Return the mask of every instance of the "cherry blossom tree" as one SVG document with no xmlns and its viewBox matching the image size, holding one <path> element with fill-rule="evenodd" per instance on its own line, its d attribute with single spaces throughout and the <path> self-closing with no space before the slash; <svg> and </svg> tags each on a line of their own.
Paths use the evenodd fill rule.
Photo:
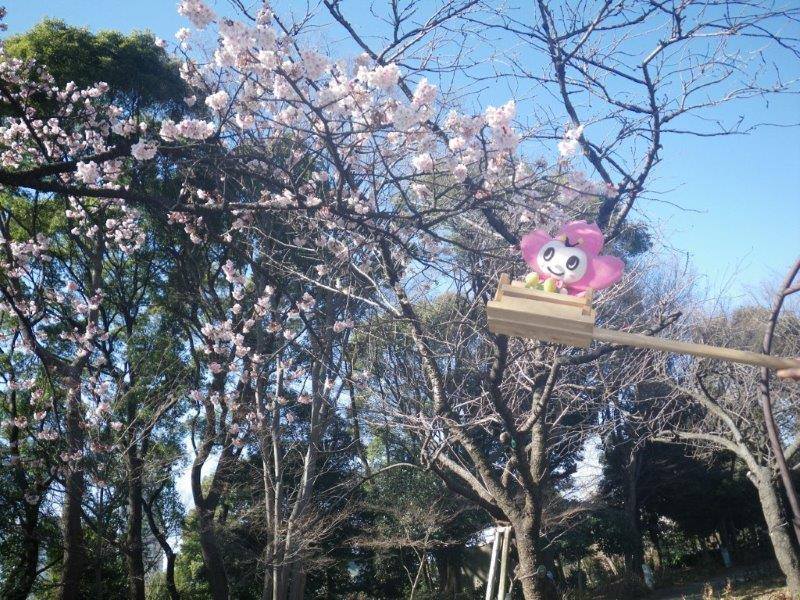
<svg viewBox="0 0 800 600">
<path fill-rule="evenodd" d="M 112 419 L 112 403 L 122 384 L 116 369 L 122 368 L 118 329 L 125 320 L 130 335 L 135 315 L 124 313 L 108 292 L 118 291 L 120 264 L 135 257 L 145 240 L 140 211 L 116 196 L 115 190 L 122 190 L 128 168 L 153 156 L 148 143 L 137 138 L 147 130 L 146 123 L 135 120 L 104 98 L 108 88 L 103 82 L 82 90 L 72 83 L 59 88 L 46 69 L 32 61 L 3 57 L 0 91 L 7 116 L 2 127 L 3 178 L 6 191 L 0 219 L 2 234 L 2 305 L 10 337 L 9 356 L 20 355 L 35 363 L 38 382 L 30 381 L 25 389 L 32 391 L 27 410 L 10 425 L 18 447 L 24 444 L 50 456 L 53 477 L 63 492 L 64 555 L 60 580 L 62 597 L 77 597 L 85 555 L 82 509 L 88 486 L 103 485 L 103 459 L 123 437 L 122 422 Z M 144 583 L 141 562 L 141 511 L 131 528 L 132 556 L 137 556 L 136 597 L 143 597 Z M 29 491 L 32 506 L 39 506 L 46 489 Z M 141 288 L 135 279 L 124 282 L 133 285 L 134 296 Z M 93 197 L 80 195 L 82 189 L 93 189 Z"/>
</svg>

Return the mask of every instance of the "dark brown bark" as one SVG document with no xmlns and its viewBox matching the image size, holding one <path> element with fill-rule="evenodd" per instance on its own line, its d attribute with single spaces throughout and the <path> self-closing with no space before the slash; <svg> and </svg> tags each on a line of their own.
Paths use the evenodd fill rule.
<svg viewBox="0 0 800 600">
<path fill-rule="evenodd" d="M 796 543 L 800 544 L 800 501 L 786 460 L 772 408 L 772 403 L 769 385 L 770 374 L 768 368 L 762 368 L 760 372 L 759 383 L 761 406 L 771 448 L 776 460 L 791 511 L 792 522 Z M 764 354 L 770 354 L 776 325 L 786 297 L 792 288 L 792 284 L 800 271 L 800 259 L 798 259 L 790 270 L 775 298 L 767 328 L 763 341 L 762 348 Z"/>
<path fill-rule="evenodd" d="M 642 540 L 639 514 L 638 483 L 642 464 L 641 451 L 633 447 L 626 471 L 627 483 L 627 493 L 625 505 L 625 517 L 633 537 L 631 550 L 625 554 L 626 574 L 629 578 L 638 579 L 642 578 L 642 566 L 644 562 L 644 551 Z"/>
<path fill-rule="evenodd" d="M 292 571 L 289 587 L 290 592 L 289 597 L 292 600 L 302 600 L 305 595 L 306 574 L 299 565 L 295 565 Z"/>
<path fill-rule="evenodd" d="M 60 600 L 77 600 L 80 596 L 80 584 L 85 569 L 86 553 L 84 534 L 82 524 L 82 504 L 85 491 L 85 473 L 79 460 L 69 460 L 65 470 L 65 496 L 62 517 L 64 541 L 61 580 Z M 57 371 L 67 393 L 66 426 L 66 445 L 69 453 L 75 456 L 82 456 L 84 448 L 83 416 L 81 402 L 81 374 L 89 359 L 90 353 L 77 356 L 71 364 L 67 365 L 59 359 L 49 356 L 44 360 L 47 368 Z M 97 236 L 97 246 L 92 257 L 92 266 L 91 289 L 97 290 L 102 289 L 103 258 L 105 251 L 105 236 L 103 232 Z M 86 328 L 97 323 L 100 309 L 94 308 L 89 311 Z M 97 539 L 102 546 L 102 534 Z"/>
<path fill-rule="evenodd" d="M 440 548 L 432 551 L 436 564 L 438 577 L 438 587 L 440 596 L 444 599 L 451 599 L 455 597 L 458 591 L 457 563 L 454 550 L 450 548 Z"/>
<path fill-rule="evenodd" d="M 198 517 L 199 539 L 208 582 L 213 600 L 227 600 L 229 596 L 228 587 L 228 582 L 224 567 L 224 563 L 217 539 L 214 524 L 214 511 L 206 508 L 198 508 L 197 513 Z"/>
<path fill-rule="evenodd" d="M 531 427 L 530 459 L 530 474 L 533 486 L 529 493 L 525 509 L 521 515 L 513 515 L 512 523 L 519 564 L 518 577 L 526 600 L 548 600 L 546 578 L 537 571 L 542 561 L 540 545 L 542 510 L 542 498 L 541 491 L 546 483 L 548 473 L 546 450 L 547 446 L 548 428 L 543 413 Z"/>
<path fill-rule="evenodd" d="M 167 587 L 171 600 L 180 600 L 180 596 L 175 581 L 175 553 L 170 553 L 166 555 L 167 562 L 165 576 Z"/>
<path fill-rule="evenodd" d="M 79 596 L 80 581 L 84 570 L 85 558 L 84 537 L 81 520 L 81 506 L 84 490 L 83 472 L 74 468 L 67 475 L 65 490 L 65 500 L 62 517 L 62 523 L 64 535 L 64 552 L 63 556 L 60 600 L 77 600 Z"/>
<path fill-rule="evenodd" d="M 199 541 L 204 562 L 206 575 L 213 600 L 228 600 L 229 595 L 227 575 L 225 571 L 224 562 L 217 538 L 215 524 L 215 513 L 223 494 L 223 489 L 232 462 L 236 460 L 229 439 L 223 448 L 207 494 L 202 491 L 202 468 L 209 456 L 217 440 L 216 409 L 209 399 L 205 401 L 206 430 L 191 469 L 191 486 L 193 501 L 197 512 Z M 211 390 L 218 392 L 224 388 L 224 378 L 216 375 Z M 225 422 L 226 413 L 224 409 L 220 415 L 220 424 Z"/>
<path fill-rule="evenodd" d="M 170 545 L 164 532 L 159 528 L 152 510 L 152 503 L 150 504 L 143 502 L 142 505 L 144 511 L 151 531 L 161 547 L 165 554 L 167 563 L 166 565 L 165 580 L 168 592 L 171 600 L 180 600 L 180 596 L 175 581 L 175 554 Z"/>
<path fill-rule="evenodd" d="M 131 442 L 126 453 L 129 477 L 128 494 L 128 525 L 127 538 L 125 547 L 129 582 L 129 600 L 145 600 L 144 564 L 143 555 L 142 529 L 143 519 L 142 472 L 143 467 L 141 459 L 138 455 L 135 443 Z"/>
<path fill-rule="evenodd" d="M 170 553 L 166 555 L 167 565 L 166 563 L 165 579 L 168 592 L 171 600 L 180 600 L 181 597 L 178 591 L 175 581 L 175 553 Z"/>
<path fill-rule="evenodd" d="M 39 554 L 39 540 L 36 530 L 38 526 L 39 514 L 39 503 L 33 505 L 26 503 L 25 510 L 25 519 L 23 523 L 23 551 L 18 562 L 11 571 L 7 574 L 7 578 L 0 592 L 0 597 L 6 600 L 26 600 L 29 596 L 36 578 Z"/>
<path fill-rule="evenodd" d="M 775 485 L 766 469 L 755 482 L 763 513 L 768 529 L 770 539 L 779 565 L 786 578 L 792 597 L 800 598 L 800 557 L 792 542 L 790 528 L 783 514 L 779 496 Z"/>
<path fill-rule="evenodd" d="M 193 497 L 198 516 L 199 540 L 206 570 L 206 576 L 210 587 L 213 600 L 227 600 L 229 596 L 229 584 L 221 551 L 216 532 L 215 512 L 219 505 L 226 479 L 232 463 L 236 458 L 232 452 L 231 446 L 227 445 L 223 449 L 207 495 L 203 495 L 201 484 L 201 471 L 203 462 L 196 460 L 192 468 L 192 487 Z"/>
<path fill-rule="evenodd" d="M 78 600 L 80 596 L 80 585 L 85 566 L 86 556 L 82 523 L 82 502 L 85 489 L 84 473 L 82 467 L 71 461 L 66 468 L 64 505 L 62 515 L 62 523 L 64 539 L 64 550 L 62 563 L 60 600 Z M 83 445 L 83 433 L 81 428 L 80 385 L 78 381 L 72 378 L 67 381 L 68 396 L 67 400 L 66 439 L 69 453 L 81 453 Z"/>
<path fill-rule="evenodd" d="M 539 564 L 539 557 L 537 552 L 539 537 L 539 526 L 537 520 L 533 516 L 522 520 L 517 523 L 512 523 L 514 530 L 514 537 L 517 550 L 518 564 L 519 571 L 517 575 L 521 585 L 525 600 L 547 600 L 546 591 L 544 585 L 544 579 L 537 571 Z"/>
<path fill-rule="evenodd" d="M 18 561 L 11 567 L 6 575 L 6 580 L 0 590 L 0 597 L 9 600 L 26 600 L 33 586 L 37 572 L 39 549 L 39 540 L 37 532 L 40 502 L 31 503 L 23 498 L 24 508 L 24 517 L 22 522 L 23 540 L 23 550 Z M 12 464 L 16 465 L 14 469 L 14 479 L 19 492 L 24 497 L 29 488 L 29 481 L 24 469 L 19 449 L 19 428 L 15 424 L 10 428 L 9 446 L 12 457 Z M 16 392 L 10 393 L 12 417 L 17 417 L 17 399 Z"/>
</svg>

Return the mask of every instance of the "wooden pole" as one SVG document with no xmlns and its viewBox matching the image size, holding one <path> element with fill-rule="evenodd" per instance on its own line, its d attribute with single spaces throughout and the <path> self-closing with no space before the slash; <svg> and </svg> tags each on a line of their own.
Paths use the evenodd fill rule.
<svg viewBox="0 0 800 600">
<path fill-rule="evenodd" d="M 502 528 L 496 526 L 495 531 L 493 544 L 487 581 L 485 600 L 492 600 L 492 594 L 494 587 L 494 582 L 499 544 L 499 538 Z"/>
<path fill-rule="evenodd" d="M 797 360 L 763 354 L 702 344 L 678 341 L 602 328 L 595 328 L 592 335 L 593 339 L 615 344 L 673 352 L 759 366 L 772 369 L 791 368 L 797 367 Z"/>
<path fill-rule="evenodd" d="M 506 592 L 509 544 L 511 533 L 511 526 L 506 526 L 504 529 L 504 535 L 501 556 L 498 590 L 497 600 L 505 600 Z"/>
<path fill-rule="evenodd" d="M 508 275 L 502 274 L 494 300 L 487 302 L 487 317 L 490 331 L 498 334 L 536 339 L 580 347 L 588 347 L 593 339 L 614 344 L 692 355 L 746 364 L 772 369 L 797 368 L 798 362 L 794 359 L 708 345 L 667 339 L 595 327 L 595 312 L 591 306 L 591 294 L 582 297 L 550 293 L 528 288 L 520 281 L 511 282 Z"/>
</svg>

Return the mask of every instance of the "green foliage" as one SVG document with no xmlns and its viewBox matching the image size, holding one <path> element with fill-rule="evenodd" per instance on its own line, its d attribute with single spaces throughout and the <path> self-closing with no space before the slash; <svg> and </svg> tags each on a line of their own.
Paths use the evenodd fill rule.
<svg viewBox="0 0 800 600">
<path fill-rule="evenodd" d="M 197 518 L 195 513 L 190 513 L 185 520 L 180 546 L 180 551 L 176 560 L 175 571 L 175 577 L 176 585 L 181 592 L 183 598 L 187 600 L 204 600 L 210 597 L 210 590 L 205 575 L 205 568 L 203 562 L 197 526 Z"/>
<path fill-rule="evenodd" d="M 568 562 L 574 562 L 592 554 L 595 546 L 607 555 L 624 555 L 634 552 L 637 548 L 637 540 L 638 532 L 632 527 L 630 522 L 622 511 L 611 508 L 601 508 L 585 515 L 576 522 L 563 530 L 555 531 L 551 543 L 555 554 L 560 556 Z"/>
<path fill-rule="evenodd" d="M 107 515 L 101 523 L 102 535 L 91 528 L 85 528 L 85 569 L 81 583 L 81 597 L 102 600 L 113 600 L 126 597 L 128 592 L 127 573 L 124 554 L 120 552 L 118 547 L 109 542 L 108 537 L 114 538 L 115 533 L 111 524 L 118 520 L 114 515 Z M 43 563 L 48 564 L 56 564 L 61 560 L 63 543 L 58 518 L 54 516 L 45 521 L 41 530 L 44 535 L 51 531 L 50 538 L 45 537 Z M 33 597 L 39 600 L 56 600 L 59 596 L 60 571 L 51 567 L 39 580 Z"/>
<path fill-rule="evenodd" d="M 669 477 L 663 476 L 659 486 L 644 498 L 643 509 L 668 518 L 678 524 L 687 535 L 709 536 L 728 527 L 739 529 L 763 525 L 763 517 L 755 488 L 747 479 L 741 466 L 736 464 L 732 458 L 719 454 L 710 460 L 701 461 L 687 456 L 671 473 Z"/>
<path fill-rule="evenodd" d="M 169 592 L 166 583 L 166 575 L 164 571 L 159 571 L 152 574 L 146 582 L 146 586 L 145 595 L 148 600 L 170 600 Z"/>
<path fill-rule="evenodd" d="M 24 546 L 25 542 L 24 533 L 19 527 L 20 521 L 19 517 L 24 507 L 24 498 L 13 497 L 16 490 L 13 484 L 7 480 L 11 470 L 1 469 L 0 474 L 0 572 L 0 598 L 6 593 L 10 595 L 21 580 L 15 569 L 20 567 L 19 560 L 24 554 L 25 550 Z M 40 537 L 40 544 L 47 551 L 54 552 L 61 547 L 62 541 L 59 517 L 55 511 L 39 515 L 35 534 Z M 34 591 L 39 598 L 47 588 L 47 583 L 40 580 L 34 587 Z"/>
<path fill-rule="evenodd" d="M 609 555 L 627 555 L 636 551 L 640 543 L 639 532 L 634 529 L 625 514 L 621 511 L 610 509 L 604 509 L 589 517 L 587 524 L 591 537 L 603 552 Z"/>
<path fill-rule="evenodd" d="M 407 573 L 416 573 L 420 565 L 419 552 L 425 552 L 430 568 L 445 569 L 444 560 L 451 565 L 460 564 L 468 542 L 474 541 L 476 534 L 491 524 L 488 515 L 448 491 L 439 479 L 429 472 L 410 468 L 390 470 L 375 478 L 368 487 L 359 513 L 361 549 L 353 564 L 357 570 L 356 581 L 358 588 L 376 598 L 408 597 L 410 584 Z M 424 577 L 415 592 L 417 597 L 425 597 L 426 592 L 434 597 L 443 590 L 431 589 Z"/>
<path fill-rule="evenodd" d="M 79 87 L 86 87 L 100 81 L 108 83 L 116 101 L 124 101 L 131 110 L 159 107 L 175 109 L 187 89 L 179 74 L 177 63 L 155 44 L 154 36 L 149 32 L 136 32 L 126 35 L 116 31 L 101 31 L 95 34 L 86 29 L 71 26 L 60 20 L 45 19 L 24 34 L 11 37 L 5 43 L 6 52 L 11 56 L 34 60 L 47 66 L 59 86 L 73 80 Z"/>
</svg>

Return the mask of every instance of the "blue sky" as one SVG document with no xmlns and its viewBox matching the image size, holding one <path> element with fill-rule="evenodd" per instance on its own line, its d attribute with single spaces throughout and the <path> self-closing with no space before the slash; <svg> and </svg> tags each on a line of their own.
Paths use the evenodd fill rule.
<svg viewBox="0 0 800 600">
<path fill-rule="evenodd" d="M 664 243 L 678 252 L 689 254 L 697 272 L 704 278 L 712 293 L 718 294 L 733 305 L 746 302 L 766 284 L 775 284 L 800 252 L 800 129 L 787 127 L 765 127 L 747 136 L 716 138 L 673 137 L 665 142 L 662 161 L 650 185 L 661 192 L 655 200 L 643 200 L 638 206 L 639 216 L 651 222 Z M 126 32 L 146 29 L 171 42 L 175 31 L 186 23 L 175 11 L 176 2 L 169 0 L 7 0 L 9 34 L 23 32 L 46 16 L 61 18 L 71 24 L 89 27 L 93 30 L 116 29 Z M 751 121 L 783 123 L 800 122 L 800 95 L 754 100 L 722 108 L 721 116 L 733 119 L 745 114 Z M 780 66 L 784 77 L 798 77 L 800 69 L 787 61 Z M 498 85 L 490 100 L 500 102 L 510 93 Z M 221 12 L 230 10 L 227 2 L 217 2 L 215 8 Z M 349 8 L 357 25 L 359 11 Z M 357 7 L 357 1 L 344 7 Z M 555 142 L 551 152 L 556 155 Z"/>
</svg>

